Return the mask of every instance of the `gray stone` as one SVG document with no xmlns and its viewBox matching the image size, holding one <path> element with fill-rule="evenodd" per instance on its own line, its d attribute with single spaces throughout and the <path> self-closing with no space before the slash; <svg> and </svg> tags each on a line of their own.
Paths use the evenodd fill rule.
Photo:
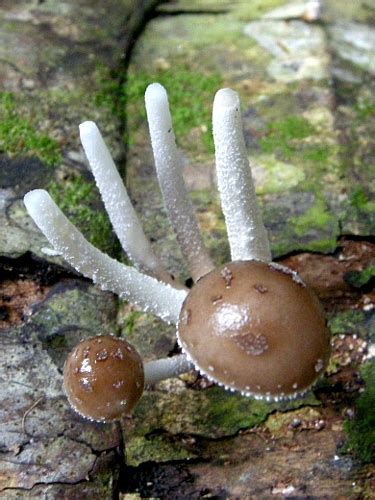
<svg viewBox="0 0 375 500">
<path fill-rule="evenodd" d="M 84 480 L 91 472 L 97 460 L 96 452 L 104 452 L 119 445 L 119 436 L 114 425 L 100 428 L 77 417 L 70 409 L 62 390 L 62 378 L 61 371 L 66 354 L 81 338 L 101 332 L 106 333 L 113 332 L 114 325 L 108 318 L 113 317 L 115 303 L 109 293 L 105 297 L 93 287 L 82 286 L 78 288 L 73 281 L 63 286 L 57 285 L 46 300 L 35 307 L 34 312 L 23 326 L 2 334 L 2 355 L 0 361 L 0 390 L 2 401 L 0 412 L 1 425 L 0 438 L 3 466 L 0 484 L 0 491 L 9 487 L 30 489 L 43 478 L 44 483 L 74 483 Z"/>
<path fill-rule="evenodd" d="M 292 21 L 288 22 L 266 20 L 262 21 L 255 21 L 244 26 L 244 33 L 248 36 L 255 39 L 265 50 L 271 54 L 274 58 L 268 66 L 268 74 L 277 80 L 288 82 L 304 79 L 322 80 L 329 77 L 328 66 L 329 59 L 326 51 L 325 38 L 323 33 L 320 27 L 307 24 L 301 21 Z"/>
<path fill-rule="evenodd" d="M 366 24 L 350 22 L 337 22 L 329 28 L 329 33 L 332 39 L 332 45 L 334 49 L 341 58 L 352 63 L 356 66 L 368 72 L 372 75 L 375 75 L 375 28 Z"/>
</svg>

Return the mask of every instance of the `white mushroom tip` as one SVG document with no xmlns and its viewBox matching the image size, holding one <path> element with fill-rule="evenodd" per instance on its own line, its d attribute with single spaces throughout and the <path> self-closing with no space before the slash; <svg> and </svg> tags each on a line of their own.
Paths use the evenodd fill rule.
<svg viewBox="0 0 375 500">
<path fill-rule="evenodd" d="M 214 107 L 218 106 L 224 108 L 233 108 L 239 106 L 239 98 L 238 93 L 229 88 L 224 88 L 219 90 L 218 90 L 215 96 L 214 101 Z"/>
<path fill-rule="evenodd" d="M 84 121 L 79 125 L 79 129 L 81 137 L 84 135 L 98 132 L 98 128 L 95 122 L 91 121 Z"/>
<path fill-rule="evenodd" d="M 94 170 L 99 168 L 103 164 L 107 168 L 112 161 L 110 154 L 107 150 L 101 134 L 95 122 L 91 121 L 85 121 L 79 125 L 79 131 L 81 143 L 85 152 L 90 170 L 95 174 Z"/>
<path fill-rule="evenodd" d="M 145 93 L 145 99 L 146 103 L 151 101 L 156 102 L 162 102 L 168 100 L 168 98 L 166 90 L 160 83 L 155 82 L 147 86 Z"/>
<path fill-rule="evenodd" d="M 33 217 L 38 214 L 41 204 L 47 201 L 48 202 L 51 198 L 47 191 L 42 189 L 36 189 L 28 192 L 24 197 L 24 203 L 30 215 Z"/>
</svg>

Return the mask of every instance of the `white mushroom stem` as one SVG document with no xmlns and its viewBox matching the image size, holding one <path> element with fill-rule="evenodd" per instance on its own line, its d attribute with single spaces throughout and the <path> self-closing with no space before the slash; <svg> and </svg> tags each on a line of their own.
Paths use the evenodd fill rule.
<svg viewBox="0 0 375 500">
<path fill-rule="evenodd" d="M 267 262 L 271 261 L 271 255 L 269 241 L 256 200 L 256 196 L 247 154 L 243 133 L 239 99 L 237 93 L 230 89 L 221 89 L 216 94 L 213 106 L 213 132 L 215 148 L 217 176 L 222 208 L 225 218 L 232 260 L 250 260 L 254 259 Z"/>
<path fill-rule="evenodd" d="M 181 306 L 187 294 L 185 290 L 177 290 L 146 275 L 109 257 L 90 244 L 79 231 L 65 216 L 57 206 L 47 192 L 43 190 L 35 190 L 26 194 L 24 201 L 27 209 L 36 224 L 56 250 L 60 252 L 66 261 L 79 272 L 101 286 L 102 289 L 112 291 L 122 298 L 130 301 L 144 311 L 149 312 L 159 317 L 164 321 L 173 323 L 177 322 Z"/>
<path fill-rule="evenodd" d="M 87 120 L 79 126 L 82 144 L 109 217 L 122 246 L 129 258 L 138 269 L 163 281 L 171 283 L 172 279 L 153 252 L 149 240 L 145 235 L 138 217 L 129 198 L 128 194 L 108 149 L 95 123 Z"/>
<path fill-rule="evenodd" d="M 201 239 L 197 222 L 194 215 L 191 203 L 187 195 L 186 188 L 182 174 L 182 161 L 176 146 L 167 94 L 164 88 L 158 82 L 148 86 L 145 95 L 145 102 L 153 152 L 159 182 L 167 212 L 183 255 L 188 265 L 191 276 L 195 280 L 212 270 L 214 266 Z"/>
<path fill-rule="evenodd" d="M 181 374 L 194 369 L 194 365 L 189 361 L 187 359 L 185 355 L 181 354 L 168 358 L 164 358 L 148 362 L 144 364 L 145 382 L 145 386 L 151 386 L 165 379 L 176 377 Z"/>
</svg>

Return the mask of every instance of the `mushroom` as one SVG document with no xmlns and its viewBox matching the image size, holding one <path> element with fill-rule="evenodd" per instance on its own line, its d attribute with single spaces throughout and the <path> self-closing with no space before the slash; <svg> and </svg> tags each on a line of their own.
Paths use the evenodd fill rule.
<svg viewBox="0 0 375 500">
<path fill-rule="evenodd" d="M 181 310 L 177 331 L 178 340 L 183 350 L 196 367 L 209 378 L 229 389 L 241 391 L 245 395 L 276 400 L 302 393 L 312 384 L 327 362 L 329 354 L 329 336 L 322 308 L 312 291 L 308 288 L 285 267 L 254 261 L 234 261 L 203 276 L 195 285 L 185 300 Z"/>
<path fill-rule="evenodd" d="M 70 402 L 77 411 L 91 419 L 111 420 L 131 411 L 142 393 L 143 387 L 153 385 L 166 378 L 178 375 L 195 367 L 214 381 L 232 390 L 267 400 L 295 397 L 309 388 L 326 367 L 330 352 L 329 334 L 319 302 L 298 276 L 290 270 L 272 262 L 268 237 L 257 202 L 242 129 L 242 123 L 238 95 L 230 89 L 220 89 L 215 96 L 213 110 L 213 128 L 218 186 L 227 229 L 232 261 L 216 271 L 202 240 L 182 177 L 182 162 L 176 146 L 166 90 L 159 84 L 150 84 L 145 93 L 147 116 L 157 172 L 167 211 L 183 255 L 195 284 L 190 292 L 173 279 L 154 254 L 98 129 L 94 123 L 86 122 L 80 126 L 81 140 L 113 226 L 123 247 L 134 267 L 122 264 L 106 255 L 90 244 L 57 207 L 47 192 L 38 189 L 26 194 L 24 202 L 31 217 L 53 246 L 74 268 L 106 290 L 112 291 L 141 309 L 157 316 L 168 323 L 177 323 L 177 335 L 183 354 L 142 364 L 134 349 L 122 340 L 102 336 L 84 341 L 75 349 L 66 362 L 64 387 Z M 123 359 L 116 358 L 116 352 L 121 352 Z M 97 394 L 97 403 L 89 398 Z"/>
<path fill-rule="evenodd" d="M 72 350 L 65 361 L 63 373 L 63 388 L 71 406 L 79 415 L 93 421 L 106 422 L 131 415 L 143 392 L 145 385 L 153 385 L 160 381 L 187 371 L 193 367 L 184 355 L 149 362 L 144 365 L 141 357 L 135 348 L 125 340 L 111 335 L 100 335 L 84 339 Z"/>
<path fill-rule="evenodd" d="M 142 395 L 144 387 L 144 373 L 142 359 L 136 350 L 127 342 L 112 335 L 99 335 L 81 341 L 68 356 L 64 366 L 64 378 L 63 387 L 69 402 L 75 411 L 82 416 L 91 420 L 107 422 L 130 414 Z"/>
</svg>

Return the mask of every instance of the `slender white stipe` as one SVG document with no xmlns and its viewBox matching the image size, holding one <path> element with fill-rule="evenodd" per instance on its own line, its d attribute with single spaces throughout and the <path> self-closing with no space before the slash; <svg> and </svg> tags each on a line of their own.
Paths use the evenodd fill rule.
<svg viewBox="0 0 375 500">
<path fill-rule="evenodd" d="M 172 279 L 153 252 L 149 240 L 144 233 L 141 224 L 129 198 L 128 194 L 108 149 L 96 124 L 90 121 L 86 121 L 79 126 L 81 141 L 109 217 L 122 246 L 129 258 L 138 269 L 165 282 L 171 283 Z"/>
<path fill-rule="evenodd" d="M 112 291 L 122 298 L 130 301 L 144 311 L 156 315 L 165 321 L 173 323 L 177 322 L 181 306 L 187 294 L 185 290 L 176 290 L 169 285 L 162 283 L 151 277 L 143 274 L 131 267 L 122 264 L 103 253 L 90 244 L 79 231 L 65 216 L 46 191 L 38 189 L 30 192 L 24 196 L 24 202 L 31 217 L 55 249 L 60 252 L 66 261 L 79 272 L 101 286 L 102 289 Z"/>
<path fill-rule="evenodd" d="M 167 94 L 163 86 L 157 83 L 153 83 L 146 88 L 145 101 L 148 121 L 155 163 L 159 182 L 167 212 L 183 255 L 187 262 L 192 278 L 196 280 L 203 275 L 212 270 L 214 266 L 205 248 L 201 239 L 196 219 L 194 215 L 191 203 L 187 195 L 186 188 L 182 174 L 182 162 L 176 146 Z"/>
<path fill-rule="evenodd" d="M 218 184 L 222 206 L 227 228 L 232 260 L 248 260 L 255 259 L 267 262 L 271 261 L 271 255 L 268 237 L 257 203 L 256 196 L 247 155 L 243 133 L 239 99 L 237 93 L 227 88 L 218 91 L 215 96 L 213 108 L 213 134 L 214 138 Z"/>
<path fill-rule="evenodd" d="M 148 362 L 144 364 L 145 382 L 145 386 L 151 386 L 163 380 L 174 377 L 194 369 L 194 365 L 189 361 L 184 354 L 179 355 L 168 358 L 164 358 Z"/>
</svg>

